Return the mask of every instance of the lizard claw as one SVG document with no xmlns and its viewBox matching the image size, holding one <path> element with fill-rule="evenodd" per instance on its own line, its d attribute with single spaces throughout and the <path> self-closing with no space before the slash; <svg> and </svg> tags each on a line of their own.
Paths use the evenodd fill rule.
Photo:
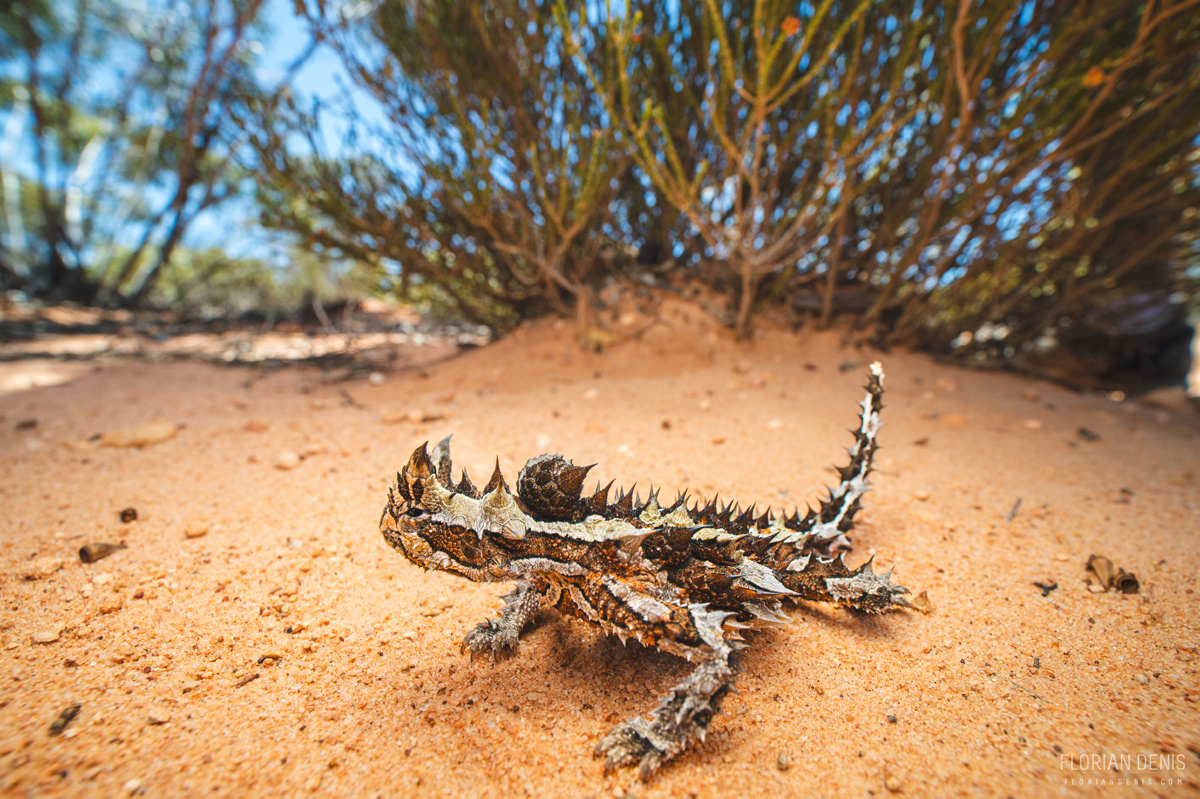
<svg viewBox="0 0 1200 799">
<path fill-rule="evenodd" d="M 631 720 L 615 727 L 596 745 L 594 757 L 607 756 L 603 772 L 607 776 L 623 766 L 634 763 L 639 763 L 639 776 L 644 781 L 672 754 L 656 743 L 650 733 L 650 725 L 641 718 Z"/>
<path fill-rule="evenodd" d="M 481 623 L 465 637 L 460 647 L 460 653 L 470 652 L 470 658 L 473 663 L 477 656 L 486 652 L 490 652 L 493 663 L 499 662 L 500 658 L 509 654 L 514 651 L 517 643 L 517 637 L 495 620 L 488 620 Z"/>
</svg>

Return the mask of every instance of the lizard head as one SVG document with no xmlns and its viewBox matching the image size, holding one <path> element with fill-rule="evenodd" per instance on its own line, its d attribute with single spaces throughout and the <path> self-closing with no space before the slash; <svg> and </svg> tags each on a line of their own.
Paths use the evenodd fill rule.
<svg viewBox="0 0 1200 799">
<path fill-rule="evenodd" d="M 503 566 L 510 557 L 510 542 L 523 540 L 530 526 L 550 522 L 577 522 L 590 515 L 604 511 L 608 488 L 602 489 L 589 499 L 581 499 L 583 479 L 592 467 L 577 467 L 560 456 L 543 455 L 529 461 L 518 477 L 519 496 L 512 493 L 497 466 L 487 485 L 480 491 L 471 482 L 464 469 L 459 483 L 452 482 L 449 436 L 429 452 L 425 443 L 414 451 L 389 490 L 388 502 L 380 519 L 380 530 L 387 543 L 423 568 L 452 572 L 476 581 L 506 579 L 510 576 Z"/>
<path fill-rule="evenodd" d="M 486 568 L 491 557 L 491 547 L 478 532 L 480 492 L 473 486 L 464 469 L 461 481 L 456 486 L 450 479 L 451 466 L 448 436 L 430 454 L 425 443 L 415 450 L 389 490 L 388 501 L 380 520 L 380 530 L 386 542 L 421 568 L 452 572 L 476 581 L 488 580 Z M 498 471 L 492 481 L 504 482 Z"/>
</svg>

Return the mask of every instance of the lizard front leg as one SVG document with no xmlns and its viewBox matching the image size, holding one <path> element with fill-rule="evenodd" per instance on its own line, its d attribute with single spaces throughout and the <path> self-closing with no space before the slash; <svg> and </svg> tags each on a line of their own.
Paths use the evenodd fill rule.
<svg viewBox="0 0 1200 799">
<path fill-rule="evenodd" d="M 595 757 L 606 756 L 605 770 L 606 774 L 626 764 L 639 763 L 640 777 L 645 780 L 659 765 L 676 755 L 697 739 L 703 740 L 712 718 L 719 710 L 724 697 L 732 688 L 737 671 L 734 646 L 725 636 L 722 623 L 733 614 L 706 610 L 705 605 L 690 605 L 689 612 L 704 646 L 680 649 L 699 661 L 692 674 L 668 693 L 647 719 L 638 716 L 615 727 L 597 744 Z"/>
<path fill-rule="evenodd" d="M 521 631 L 543 606 L 543 596 L 529 581 L 520 580 L 513 591 L 503 597 L 505 605 L 499 617 L 485 621 L 468 633 L 461 644 L 461 651 L 466 652 L 470 648 L 472 661 L 479 653 L 490 652 L 494 662 L 515 648 Z"/>
</svg>

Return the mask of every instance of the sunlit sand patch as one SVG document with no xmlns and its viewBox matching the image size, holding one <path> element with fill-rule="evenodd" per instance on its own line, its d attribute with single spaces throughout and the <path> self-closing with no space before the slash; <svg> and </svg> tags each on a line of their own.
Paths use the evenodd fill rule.
<svg viewBox="0 0 1200 799">
<path fill-rule="evenodd" d="M 84 362 L 63 362 L 38 360 L 30 361 L 0 363 L 0 396 L 41 388 L 63 384 L 76 378 L 92 369 L 92 365 Z"/>
</svg>

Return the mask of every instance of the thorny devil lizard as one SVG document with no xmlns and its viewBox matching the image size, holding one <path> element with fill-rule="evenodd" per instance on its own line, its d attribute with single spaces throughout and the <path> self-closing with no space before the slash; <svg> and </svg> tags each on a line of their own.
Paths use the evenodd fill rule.
<svg viewBox="0 0 1200 799">
<path fill-rule="evenodd" d="M 611 483 L 586 499 L 581 492 L 590 466 L 577 467 L 558 455 L 541 455 L 528 461 L 518 478 L 515 496 L 497 468 L 482 491 L 473 486 L 464 469 L 459 483 L 452 482 L 449 437 L 428 454 L 426 444 L 415 451 L 391 488 L 379 526 L 386 541 L 420 567 L 450 572 L 478 582 L 517 582 L 499 618 L 483 622 L 466 636 L 462 649 L 496 656 L 516 647 L 521 630 L 541 608 L 552 607 L 616 635 L 689 659 L 697 668 L 659 703 L 648 720 L 639 716 L 614 727 L 596 746 L 596 756 L 607 756 L 606 772 L 629 763 L 639 763 L 642 779 L 704 734 L 736 678 L 736 652 L 747 645 L 738 633 L 752 622 L 785 623 L 788 619 L 780 613 L 782 599 L 833 602 L 858 611 L 876 613 L 911 605 L 901 596 L 909 590 L 873 570 L 870 561 L 852 572 L 839 554 L 851 547 L 846 535 L 858 510 L 877 445 L 884 375 L 878 362 L 872 365 L 849 463 L 838 470 L 841 480 L 814 512 L 775 516 L 715 503 L 688 505 L 686 493 L 664 507 L 652 489 L 646 503 L 622 490 L 609 502 Z"/>
</svg>

